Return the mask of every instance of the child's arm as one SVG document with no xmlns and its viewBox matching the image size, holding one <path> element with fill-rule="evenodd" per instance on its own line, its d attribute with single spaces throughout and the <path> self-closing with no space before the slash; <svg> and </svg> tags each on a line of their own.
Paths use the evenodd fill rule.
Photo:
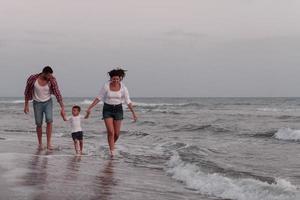
<svg viewBox="0 0 300 200">
<path fill-rule="evenodd" d="M 86 112 L 86 116 L 85 114 L 84 118 L 85 119 L 89 118 L 90 112 Z"/>
</svg>

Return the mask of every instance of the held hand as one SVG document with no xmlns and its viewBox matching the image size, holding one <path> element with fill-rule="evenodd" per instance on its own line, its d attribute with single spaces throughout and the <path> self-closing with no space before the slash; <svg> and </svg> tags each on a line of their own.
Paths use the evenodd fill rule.
<svg viewBox="0 0 300 200">
<path fill-rule="evenodd" d="M 85 119 L 87 119 L 89 116 L 91 112 L 91 110 L 89 109 L 87 110 L 86 111 Z"/>
<path fill-rule="evenodd" d="M 67 119 L 65 113 L 63 113 L 61 112 L 60 114 L 63 120 L 66 121 L 67 121 Z"/>
<path fill-rule="evenodd" d="M 24 113 L 27 114 L 29 113 L 29 105 L 25 105 L 24 108 Z"/>
</svg>

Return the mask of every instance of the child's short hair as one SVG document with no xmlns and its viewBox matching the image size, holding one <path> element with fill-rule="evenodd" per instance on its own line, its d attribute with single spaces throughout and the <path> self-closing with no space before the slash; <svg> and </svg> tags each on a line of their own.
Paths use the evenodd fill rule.
<svg viewBox="0 0 300 200">
<path fill-rule="evenodd" d="M 75 105 L 71 108 L 74 109 L 78 109 L 79 113 L 81 111 L 81 107 L 77 105 Z"/>
</svg>

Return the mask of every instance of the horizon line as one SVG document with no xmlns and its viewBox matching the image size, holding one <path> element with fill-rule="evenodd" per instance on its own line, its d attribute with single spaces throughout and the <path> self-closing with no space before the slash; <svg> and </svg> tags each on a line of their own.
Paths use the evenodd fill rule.
<svg viewBox="0 0 300 200">
<path fill-rule="evenodd" d="M 179 97 L 173 96 L 151 96 L 153 97 L 148 96 L 144 97 L 141 96 L 137 97 L 131 97 L 132 99 L 137 98 L 172 98 L 300 98 L 300 96 L 183 96 Z M 94 98 L 96 97 L 90 96 L 66 96 L 62 98 Z M 22 96 L 0 96 L 0 98 L 25 98 Z"/>
</svg>

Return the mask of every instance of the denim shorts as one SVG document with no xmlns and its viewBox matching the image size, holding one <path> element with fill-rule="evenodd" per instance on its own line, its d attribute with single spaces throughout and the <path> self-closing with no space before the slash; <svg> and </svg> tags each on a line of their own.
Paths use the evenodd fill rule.
<svg viewBox="0 0 300 200">
<path fill-rule="evenodd" d="M 123 111 L 122 104 L 114 105 L 112 105 L 104 103 L 103 110 L 103 119 L 112 118 L 115 120 L 123 120 Z"/>
<path fill-rule="evenodd" d="M 43 117 L 45 114 L 45 119 L 46 123 L 52 123 L 53 121 L 53 104 L 52 99 L 47 100 L 49 101 L 43 102 L 39 102 L 34 100 L 33 103 L 34 114 L 35 118 L 35 122 L 37 126 L 42 126 L 43 122 Z"/>
<path fill-rule="evenodd" d="M 78 140 L 83 140 L 83 132 L 81 131 L 77 131 L 79 132 L 74 132 L 72 133 L 72 137 L 73 141 Z"/>
</svg>

